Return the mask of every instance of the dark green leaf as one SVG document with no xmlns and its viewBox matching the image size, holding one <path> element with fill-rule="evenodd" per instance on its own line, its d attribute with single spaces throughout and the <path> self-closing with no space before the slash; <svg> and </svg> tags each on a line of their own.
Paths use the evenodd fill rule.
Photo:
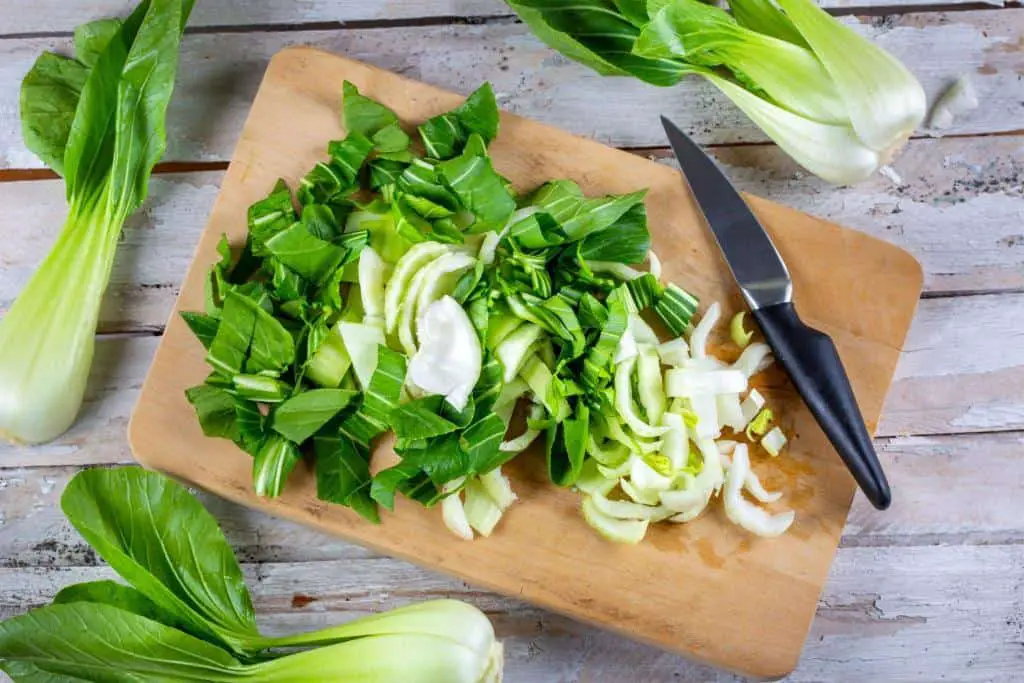
<svg viewBox="0 0 1024 683">
<path fill-rule="evenodd" d="M 541 249 L 562 244 L 567 240 L 567 236 L 558 223 L 550 214 L 543 212 L 536 212 L 516 222 L 509 230 L 508 239 L 522 249 Z"/>
<path fill-rule="evenodd" d="M 318 436 L 314 438 L 314 450 L 316 458 L 317 497 L 324 501 L 349 506 L 362 516 L 372 522 L 379 523 L 379 515 L 374 502 L 370 495 L 371 476 L 369 469 L 369 455 L 366 449 L 358 446 L 342 434 L 329 436 Z"/>
<path fill-rule="evenodd" d="M 116 37 L 122 26 L 122 21 L 115 18 L 101 19 L 77 26 L 74 31 L 74 53 L 76 59 L 88 68 L 94 67 L 100 56 L 104 52 L 111 40 Z"/>
<path fill-rule="evenodd" d="M 319 162 L 301 179 L 296 195 L 301 206 L 319 203 L 327 203 L 339 197 L 343 191 L 349 187 L 350 183 L 340 169 L 329 163 Z"/>
<path fill-rule="evenodd" d="M 323 282 L 346 257 L 347 253 L 345 249 L 315 236 L 301 223 L 296 223 L 267 240 L 265 244 L 267 251 L 304 278 L 316 283 Z"/>
<path fill-rule="evenodd" d="M 601 329 L 607 321 L 609 313 L 607 308 L 599 301 L 595 297 L 588 293 L 584 293 L 580 299 L 578 306 L 578 316 L 580 324 L 586 329 Z"/>
<path fill-rule="evenodd" d="M 481 137 L 485 146 L 497 136 L 499 117 L 493 90 L 488 82 L 473 93 L 458 107 L 450 112 L 434 117 L 418 127 L 428 156 L 435 159 L 448 159 L 460 153 L 467 144 L 470 137 L 475 134 Z"/>
<path fill-rule="evenodd" d="M 613 0 L 507 0 L 510 6 L 541 40 L 568 57 L 607 75 L 632 75 L 651 84 L 662 86 L 674 85 L 690 71 L 686 65 L 670 59 L 648 58 L 632 54 L 633 45 L 641 30 L 621 13 Z"/>
<path fill-rule="evenodd" d="M 633 205 L 610 226 L 590 233 L 581 241 L 578 252 L 581 258 L 600 261 L 610 261 L 628 264 L 639 264 L 645 259 L 650 248 L 651 239 L 647 223 L 645 205 L 640 202 Z"/>
<path fill-rule="evenodd" d="M 134 467 L 82 471 L 72 479 L 61 498 L 61 506 L 68 520 L 105 561 L 125 580 L 161 608 L 188 623 L 191 629 L 216 639 L 236 651 L 244 649 L 246 641 L 258 637 L 251 600 L 238 564 L 216 521 L 184 487 L 165 476 Z M 64 637 L 87 629 L 58 629 L 56 633 Z M 0 625 L 0 630 L 8 627 L 10 620 Z M 89 605 L 90 609 L 99 610 L 101 606 Z"/>
<path fill-rule="evenodd" d="M 22 134 L 26 147 L 39 157 L 45 164 L 60 175 L 64 175 L 64 159 L 66 146 L 80 96 L 88 75 L 88 69 L 79 62 L 45 51 L 38 58 L 22 82 L 20 97 L 20 114 L 22 125 Z"/>
<path fill-rule="evenodd" d="M 589 428 L 589 410 L 585 404 L 579 402 L 573 416 L 556 425 L 549 426 L 546 432 L 546 454 L 549 476 L 552 482 L 559 486 L 565 487 L 573 485 L 579 477 L 584 458 Z"/>
<path fill-rule="evenodd" d="M 428 157 L 441 160 L 450 158 L 456 155 L 465 141 L 467 134 L 454 114 L 447 113 L 430 119 L 418 128 Z"/>
<path fill-rule="evenodd" d="M 245 371 L 249 373 L 271 372 L 278 373 L 282 372 L 294 363 L 296 351 L 294 339 L 281 322 L 252 300 L 245 298 L 245 302 L 254 318 L 254 324 L 248 358 L 245 365 Z"/>
<path fill-rule="evenodd" d="M 103 580 L 69 585 L 58 592 L 53 599 L 53 604 L 87 603 L 108 605 L 161 623 L 171 627 L 188 631 L 188 624 L 155 603 L 139 591 L 129 586 L 108 580 Z M 202 638 L 203 634 L 192 634 Z"/>
<path fill-rule="evenodd" d="M 295 443 L 300 444 L 311 437 L 348 405 L 357 394 L 357 392 L 338 389 L 312 389 L 296 395 L 282 403 L 271 413 L 270 424 L 272 429 Z"/>
<path fill-rule="evenodd" d="M 245 670 L 228 652 L 184 632 L 110 605 L 77 602 L 52 605 L 0 622 L 0 660 L 7 671 L 15 674 L 17 680 L 35 683 L 59 683 L 85 681 L 108 683 L 128 683 L 134 681 L 176 681 L 225 680 L 242 675 Z"/>
<path fill-rule="evenodd" d="M 633 279 L 627 282 L 627 288 L 635 305 L 636 311 L 642 311 L 650 307 L 662 297 L 664 288 L 653 274 L 646 273 L 641 276 Z"/>
<path fill-rule="evenodd" d="M 428 477 L 414 463 L 403 461 L 378 473 L 372 480 L 370 494 L 372 499 L 384 507 L 393 511 L 396 492 L 402 492 L 410 498 L 424 503 L 436 494 L 436 489 Z"/>
<path fill-rule="evenodd" d="M 425 439 L 450 433 L 458 429 L 457 425 L 451 422 L 440 415 L 444 401 L 441 396 L 430 396 L 408 402 L 393 409 L 390 415 L 390 425 L 398 439 L 406 441 Z"/>
<path fill-rule="evenodd" d="M 468 470 L 473 473 L 484 474 L 494 469 L 513 457 L 516 453 L 506 453 L 499 450 L 507 429 L 505 422 L 496 414 L 492 412 L 470 426 L 461 434 L 462 448 L 468 456 Z"/>
<path fill-rule="evenodd" d="M 458 197 L 462 205 L 476 216 L 477 222 L 472 229 L 474 233 L 497 227 L 501 227 L 516 208 L 515 200 L 507 189 L 486 155 L 474 154 L 472 139 L 481 139 L 474 134 L 464 154 L 456 158 L 438 164 L 437 171 L 447 185 Z"/>
<path fill-rule="evenodd" d="M 219 326 L 215 337 L 210 345 L 206 360 L 214 368 L 229 375 L 241 372 L 251 343 L 256 322 L 255 308 L 251 300 L 235 292 L 229 292 L 226 296 Z"/>
<path fill-rule="evenodd" d="M 194 408 L 204 436 L 217 437 L 234 440 L 238 435 L 237 418 L 235 410 L 235 397 L 223 389 L 205 384 L 186 389 L 186 398 Z"/>
<path fill-rule="evenodd" d="M 331 165 L 340 175 L 344 182 L 339 189 L 353 185 L 357 180 L 361 169 L 373 148 L 374 142 L 367 137 L 357 132 L 352 132 L 342 141 L 331 141 L 328 146 L 328 150 L 331 160 Z"/>
<path fill-rule="evenodd" d="M 371 136 L 375 151 L 379 154 L 388 155 L 394 155 L 408 148 L 410 143 L 410 138 L 401 127 L 397 121 L 384 127 L 377 131 Z"/>
<path fill-rule="evenodd" d="M 267 197 L 251 205 L 248 210 L 248 225 L 253 245 L 253 252 L 257 255 L 267 255 L 263 245 L 270 238 L 293 225 L 298 219 L 292 200 L 291 192 L 283 180 L 279 180 L 274 189 Z"/>
<path fill-rule="evenodd" d="M 236 397 L 235 405 L 236 421 L 238 432 L 237 445 L 251 455 L 255 455 L 264 438 L 264 423 L 265 419 L 257 403 L 242 397 Z"/>
<path fill-rule="evenodd" d="M 399 177 L 408 165 L 407 163 L 388 159 L 377 158 L 370 161 L 369 164 L 370 171 L 369 184 L 370 189 L 377 190 L 387 185 L 391 185 L 397 182 Z"/>
<path fill-rule="evenodd" d="M 655 304 L 654 309 L 660 318 L 674 335 L 679 336 L 684 333 L 698 306 L 698 299 L 676 285 L 671 283 L 666 286 L 663 294 Z"/>
<path fill-rule="evenodd" d="M 405 381 L 407 360 L 405 356 L 382 345 L 378 347 L 378 363 L 363 398 L 363 402 L 357 411 L 342 423 L 341 431 L 360 445 L 368 447 L 373 439 L 390 428 L 389 421 L 391 413 L 398 404 Z"/>
<path fill-rule="evenodd" d="M 383 105 L 359 93 L 357 87 L 346 80 L 343 84 L 343 114 L 345 127 L 350 133 L 354 132 L 369 137 L 391 124 L 399 122 L 397 116 L 389 109 Z"/>
<path fill-rule="evenodd" d="M 209 349 L 216 336 L 220 322 L 218 318 L 203 313 L 183 311 L 179 314 L 202 344 L 204 348 Z"/>
<path fill-rule="evenodd" d="M 420 447 L 407 449 L 402 452 L 403 463 L 408 463 L 417 467 L 427 474 L 434 483 L 439 486 L 469 473 L 469 457 L 461 447 L 459 435 L 453 433 L 430 440 L 427 444 Z"/>
<path fill-rule="evenodd" d="M 301 217 L 301 222 L 311 234 L 319 239 L 330 242 L 340 237 L 343 231 L 343 226 L 340 222 L 336 212 L 331 206 L 319 204 L 311 204 L 303 207 Z"/>
</svg>

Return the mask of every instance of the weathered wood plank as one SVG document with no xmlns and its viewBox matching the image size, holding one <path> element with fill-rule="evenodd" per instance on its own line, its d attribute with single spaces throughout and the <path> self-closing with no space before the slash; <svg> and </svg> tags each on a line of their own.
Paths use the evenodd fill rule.
<svg viewBox="0 0 1024 683">
<path fill-rule="evenodd" d="M 1019 457 L 1024 441 L 1024 433 L 1015 433 L 879 439 L 881 456 L 895 492 L 895 505 L 884 514 L 878 513 L 858 494 L 841 543 L 845 547 L 946 544 L 994 544 L 1014 542 L 1024 537 L 1024 516 L 1017 495 L 1024 486 L 1024 460 Z M 78 467 L 35 467 L 0 470 L 0 566 L 43 567 L 65 567 L 96 564 L 95 557 L 66 521 L 59 507 L 60 495 Z M 371 558 L 379 555 L 337 539 L 200 492 L 199 497 L 219 520 L 241 559 L 253 562 L 301 562 Z"/>
<path fill-rule="evenodd" d="M 775 146 L 715 147 L 713 151 L 742 189 L 864 231 L 909 249 L 924 265 L 926 293 L 958 293 L 1024 288 L 1024 231 L 1021 227 L 1024 204 L 1021 170 L 1024 166 L 1024 136 L 996 136 L 981 138 L 952 138 L 912 141 L 896 165 L 906 184 L 898 186 L 882 177 L 851 187 L 832 188 L 803 172 Z M 221 171 L 165 174 L 152 179 L 149 202 L 128 222 L 99 321 L 102 332 L 158 330 L 165 322 L 219 187 Z M 0 183 L 0 205 L 7 207 L 7 245 L 0 252 L 0 316 L 10 305 L 50 246 L 64 219 L 63 185 L 58 181 Z M 668 162 L 663 151 L 650 156 Z"/>
<path fill-rule="evenodd" d="M 360 22 L 380 22 L 422 20 L 434 22 L 445 19 L 503 17 L 513 13 L 501 0 L 305 0 L 300 3 L 283 3 L 272 0 L 257 0 L 250 2 L 225 2 L 197 3 L 190 21 L 191 28 L 230 27 L 253 28 L 271 26 Z M 135 4 L 129 0 L 100 0 L 87 3 L 69 3 L 58 0 L 6 0 L 5 9 L 10 8 L 10 13 L 0 30 L 4 34 L 47 33 L 68 32 L 78 25 L 98 18 L 126 15 Z M 957 5 L 1001 7 L 1014 2 L 992 0 L 819 0 L 818 5 L 844 12 L 856 10 L 873 12 L 896 11 L 903 7 L 923 8 L 932 5 L 947 7 Z"/>
<path fill-rule="evenodd" d="M 520 24 L 500 21 L 485 24 L 323 31 L 262 32 L 257 40 L 245 33 L 188 35 L 183 43 L 181 79 L 169 113 L 169 161 L 228 160 L 269 57 L 285 46 L 299 44 L 313 45 L 454 90 L 468 92 L 484 78 L 491 79 L 503 108 L 619 146 L 652 146 L 665 144 L 655 114 L 666 113 L 704 144 L 764 141 L 766 137 L 710 86 L 691 78 L 676 88 L 660 89 L 629 79 L 606 79 L 549 51 Z M 1024 98 L 1024 83 L 1017 74 L 1024 61 L 1019 41 L 1024 23 L 1024 9 L 905 15 L 864 22 L 845 19 L 900 57 L 920 79 L 932 99 L 962 72 L 969 72 L 984 106 L 963 117 L 950 132 L 960 134 L 1014 131 L 1020 129 L 1020 103 Z M 17 111 L 18 83 L 37 55 L 47 49 L 67 49 L 67 38 L 17 38 L 0 41 L 0 168 L 32 168 L 40 164 L 21 144 Z"/>
<path fill-rule="evenodd" d="M 959 681 L 1012 680 L 1024 666 L 1024 591 L 1024 545 L 999 546 L 950 546 L 840 549 L 821 600 L 802 660 L 789 681 L 854 680 L 933 681 L 954 673 Z M 425 598 L 453 596 L 470 601 L 490 613 L 507 648 L 506 680 L 515 683 L 617 683 L 628 680 L 656 683 L 671 681 L 737 681 L 733 677 L 597 630 L 390 559 L 370 558 L 310 563 L 249 564 L 245 567 L 263 630 L 277 634 L 310 629 Z M 0 568 L 0 619 L 46 603 L 59 588 L 72 582 L 110 577 L 105 566 L 61 569 Z"/>
<path fill-rule="evenodd" d="M 1009 294 L 926 299 L 920 305 L 878 429 L 879 436 L 996 431 L 1024 429 L 1024 333 L 1017 321 L 1024 319 L 1024 294 Z M 0 467 L 38 466 L 128 462 L 131 458 L 125 439 L 127 420 L 159 339 L 155 336 L 123 338 L 103 338 L 97 346 L 94 374 L 86 395 L 86 405 L 76 425 L 67 434 L 48 444 L 30 447 L 0 443 Z"/>
</svg>

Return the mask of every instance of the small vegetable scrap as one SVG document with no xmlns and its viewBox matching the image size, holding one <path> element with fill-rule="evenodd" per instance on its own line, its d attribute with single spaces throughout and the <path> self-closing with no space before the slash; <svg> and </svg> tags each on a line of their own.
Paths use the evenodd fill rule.
<svg viewBox="0 0 1024 683">
<path fill-rule="evenodd" d="M 745 339 L 743 353 L 733 365 L 717 360 L 706 348 L 720 309 L 715 303 L 694 328 L 697 299 L 676 285 L 659 281 L 660 262 L 651 251 L 643 191 L 590 198 L 571 180 L 555 180 L 520 196 L 494 167 L 486 149 L 498 134 L 498 108 L 488 83 L 452 111 L 432 118 L 417 128 L 423 154 L 392 111 L 344 83 L 343 116 L 348 135 L 327 145 L 328 156 L 299 181 L 294 195 L 283 181 L 249 209 L 247 240 L 236 260 L 225 238 L 207 282 L 206 311 L 182 314 L 207 351 L 210 377 L 187 392 L 205 435 L 230 439 L 253 457 L 253 486 L 260 496 L 277 497 L 302 456 L 313 459 L 319 498 L 350 507 L 369 521 L 379 522 L 379 505 L 393 511 L 397 494 L 429 507 L 439 504 L 445 525 L 463 539 L 490 535 L 517 497 L 501 467 L 540 438 L 553 484 L 581 490 L 586 521 L 614 541 L 638 542 L 652 521 L 695 519 L 728 481 L 719 439 L 724 431 L 777 453 L 785 439 L 777 428 L 766 435 L 772 416 L 749 380 L 770 362 L 768 346 Z M 792 513 L 770 517 L 735 494 L 730 519 L 759 535 L 778 535 L 792 522 Z M 399 463 L 371 475 L 371 444 L 392 429 Z M 770 500 L 735 446 L 732 468 L 741 474 L 741 489 Z M 656 322 L 676 337 L 663 343 L 647 321 Z M 651 273 L 633 268 L 647 260 Z"/>
<path fill-rule="evenodd" d="M 657 86 L 673 86 L 689 75 L 699 75 L 714 85 L 799 164 L 830 183 L 847 184 L 864 180 L 891 161 L 925 117 L 927 99 L 919 82 L 896 58 L 820 8 L 813 0 L 728 0 L 728 10 L 699 0 L 581 0 L 571 3 L 548 0 L 505 0 L 537 36 L 554 49 L 604 75 L 631 76 Z"/>
<path fill-rule="evenodd" d="M 74 35 L 75 59 L 45 51 L 23 79 L 20 101 L 22 131 L 26 146 L 64 179 L 69 208 L 65 224 L 50 252 L 0 323 L 0 439 L 37 444 L 54 439 L 72 426 L 82 402 L 91 363 L 102 295 L 110 277 L 113 259 L 124 222 L 145 200 L 150 172 L 165 151 L 165 118 L 176 75 L 180 37 L 193 5 L 191 0 L 144 0 L 126 20 L 102 19 L 77 27 Z"/>
<path fill-rule="evenodd" d="M 105 580 L 70 585 L 58 592 L 52 604 L 0 622 L 0 668 L 16 682 L 53 681 L 249 681 L 257 683 L 316 680 L 344 683 L 500 683 L 504 653 L 487 617 L 473 606 L 454 600 L 434 600 L 404 607 L 313 632 L 276 637 L 263 636 L 257 628 L 252 601 L 240 567 L 217 522 L 185 488 L 165 476 L 133 467 L 85 470 L 74 476 L 61 498 L 62 509 L 73 526 L 126 583 Z"/>
</svg>

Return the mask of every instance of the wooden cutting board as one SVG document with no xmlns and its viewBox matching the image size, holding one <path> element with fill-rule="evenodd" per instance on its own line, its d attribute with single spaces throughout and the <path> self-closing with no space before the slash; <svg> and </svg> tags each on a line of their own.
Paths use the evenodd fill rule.
<svg viewBox="0 0 1024 683">
<path fill-rule="evenodd" d="M 204 438 L 183 392 L 207 376 L 203 350 L 176 312 L 203 309 L 204 277 L 216 258 L 215 245 L 223 233 L 238 245 L 245 240 L 247 206 L 266 195 L 280 176 L 293 185 L 325 152 L 327 142 L 345 135 L 340 123 L 342 80 L 351 80 L 363 93 L 391 107 L 410 126 L 459 104 L 461 97 L 376 68 L 311 49 L 297 48 L 281 52 L 271 61 L 147 379 L 129 427 L 129 440 L 138 461 L 237 502 L 319 528 L 375 549 L 707 663 L 766 678 L 784 675 L 795 667 L 853 497 L 855 484 L 781 373 L 769 370 L 763 389 L 782 414 L 792 444 L 780 458 L 755 455 L 753 464 L 768 487 L 786 493 L 776 509 L 795 508 L 797 520 L 787 536 L 763 541 L 728 523 L 717 502 L 701 519 L 685 525 L 655 524 L 642 544 L 629 547 L 604 542 L 580 517 L 578 495 L 547 483 L 542 458 L 527 452 L 507 468 L 520 499 L 503 519 L 493 537 L 466 543 L 445 530 L 439 509 L 427 510 L 403 500 L 375 527 L 345 508 L 317 501 L 311 468 L 299 466 L 280 500 L 261 500 L 251 493 L 251 458 L 228 441 Z M 896 246 L 755 197 L 746 197 L 775 240 L 792 273 L 800 316 L 835 339 L 870 428 L 874 429 L 920 294 L 922 275 L 917 261 Z M 655 249 L 664 264 L 664 277 L 697 294 L 703 302 L 722 301 L 726 322 L 743 302 L 679 174 L 671 168 L 505 113 L 492 152 L 496 168 L 523 191 L 555 178 L 574 178 L 590 196 L 649 188 L 646 200 Z M 374 457 L 392 457 L 386 438 Z M 636 112 L 656 127 L 658 112 Z"/>
</svg>

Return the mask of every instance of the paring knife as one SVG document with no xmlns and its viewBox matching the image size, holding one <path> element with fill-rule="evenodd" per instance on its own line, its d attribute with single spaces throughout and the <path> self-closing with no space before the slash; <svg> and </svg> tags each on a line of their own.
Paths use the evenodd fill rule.
<svg viewBox="0 0 1024 683">
<path fill-rule="evenodd" d="M 830 337 L 804 324 L 792 304 L 792 282 L 787 268 L 767 233 L 737 191 L 704 152 L 669 120 L 661 116 L 662 124 L 688 184 L 765 338 L 810 410 L 870 502 L 882 511 L 891 503 L 891 492 L 836 348 Z"/>
</svg>

